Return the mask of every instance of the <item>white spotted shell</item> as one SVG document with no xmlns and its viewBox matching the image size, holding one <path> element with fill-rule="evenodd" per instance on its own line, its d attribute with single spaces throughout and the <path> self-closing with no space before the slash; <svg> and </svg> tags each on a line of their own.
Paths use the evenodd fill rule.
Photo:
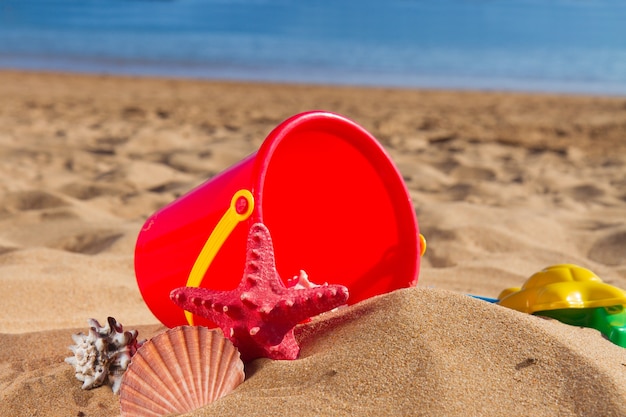
<svg viewBox="0 0 626 417">
<path fill-rule="evenodd" d="M 177 413 L 189 412 L 208 404 L 231 392 L 245 379 L 244 366 L 237 348 L 217 330 L 199 326 L 181 326 L 169 330 L 149 340 L 138 350 L 123 378 L 120 391 L 121 416 L 159 416 Z"/>
<path fill-rule="evenodd" d="M 75 345 L 68 347 L 75 355 L 65 358 L 65 362 L 75 367 L 75 375 L 78 380 L 83 382 L 82 389 L 89 389 L 98 387 L 106 383 L 111 386 L 114 393 L 118 392 L 122 376 L 130 362 L 132 357 L 143 342 L 137 342 L 137 330 L 124 331 L 123 326 L 112 317 L 108 317 L 107 323 L 104 327 L 95 319 L 89 319 L 90 328 L 87 335 L 80 333 L 72 335 Z"/>
</svg>

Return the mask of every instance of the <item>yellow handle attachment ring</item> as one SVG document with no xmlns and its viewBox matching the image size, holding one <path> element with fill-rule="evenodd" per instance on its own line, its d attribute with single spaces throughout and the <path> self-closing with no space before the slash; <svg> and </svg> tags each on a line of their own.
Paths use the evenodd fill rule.
<svg viewBox="0 0 626 417">
<path fill-rule="evenodd" d="M 424 255 L 426 251 L 427 245 L 425 237 L 421 234 L 419 234 L 420 244 L 420 256 L 424 256 Z"/>
</svg>

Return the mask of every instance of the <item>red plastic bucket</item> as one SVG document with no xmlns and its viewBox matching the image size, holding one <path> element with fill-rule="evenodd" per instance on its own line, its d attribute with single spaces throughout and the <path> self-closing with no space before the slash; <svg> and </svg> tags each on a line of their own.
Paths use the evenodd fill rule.
<svg viewBox="0 0 626 417">
<path fill-rule="evenodd" d="M 186 324 L 188 320 L 183 311 L 170 301 L 169 294 L 172 289 L 188 285 L 220 290 L 234 289 L 241 282 L 244 267 L 247 234 L 251 223 L 262 222 L 269 228 L 274 244 L 277 269 L 284 281 L 305 270 L 312 282 L 345 285 L 349 290 L 349 305 L 376 295 L 417 284 L 421 246 L 417 221 L 410 197 L 400 174 L 385 151 L 372 135 L 355 123 L 339 115 L 326 112 L 307 112 L 289 118 L 271 132 L 258 151 L 153 214 L 145 223 L 139 234 L 135 251 L 135 268 L 138 285 L 145 302 L 157 318 L 168 327 Z M 195 324 L 214 325 L 202 318 L 194 317 Z"/>
</svg>

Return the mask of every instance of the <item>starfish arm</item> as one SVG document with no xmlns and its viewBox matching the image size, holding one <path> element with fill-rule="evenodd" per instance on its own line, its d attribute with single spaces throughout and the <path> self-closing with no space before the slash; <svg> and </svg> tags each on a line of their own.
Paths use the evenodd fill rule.
<svg viewBox="0 0 626 417">
<path fill-rule="evenodd" d="M 346 287 L 341 285 L 328 285 L 307 289 L 294 289 L 288 290 L 269 312 L 267 319 L 275 325 L 282 324 L 286 327 L 292 328 L 299 323 L 309 318 L 345 304 L 348 298 L 348 291 Z"/>
<path fill-rule="evenodd" d="M 231 292 L 225 291 L 215 291 L 202 288 L 184 287 L 173 289 L 170 295 L 171 300 L 177 305 L 183 309 L 199 316 L 209 319 L 223 328 L 222 324 L 229 321 L 229 319 L 238 318 L 241 313 L 241 308 L 233 304 Z"/>
<path fill-rule="evenodd" d="M 276 270 L 274 252 L 272 239 L 269 231 L 265 225 L 261 223 L 256 223 L 251 226 L 248 237 L 247 244 L 247 250 L 244 273 L 244 276 L 257 276 L 263 281 L 267 282 L 274 281 L 274 275 Z"/>
<path fill-rule="evenodd" d="M 282 341 L 278 345 L 270 346 L 266 348 L 266 352 L 267 356 L 273 359 L 284 360 L 296 360 L 299 354 L 300 348 L 296 341 L 293 329 L 291 329 L 284 337 Z"/>
</svg>

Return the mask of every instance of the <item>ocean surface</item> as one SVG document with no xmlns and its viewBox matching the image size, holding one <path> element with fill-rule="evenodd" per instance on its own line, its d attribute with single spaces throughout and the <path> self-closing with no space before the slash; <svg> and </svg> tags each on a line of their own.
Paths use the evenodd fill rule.
<svg viewBox="0 0 626 417">
<path fill-rule="evenodd" d="M 262 81 L 403 87 L 509 90 L 626 95 L 626 2 L 607 0 L 317 0 L 0 0 L 0 68 L 74 71 L 79 72 Z"/>
</svg>

